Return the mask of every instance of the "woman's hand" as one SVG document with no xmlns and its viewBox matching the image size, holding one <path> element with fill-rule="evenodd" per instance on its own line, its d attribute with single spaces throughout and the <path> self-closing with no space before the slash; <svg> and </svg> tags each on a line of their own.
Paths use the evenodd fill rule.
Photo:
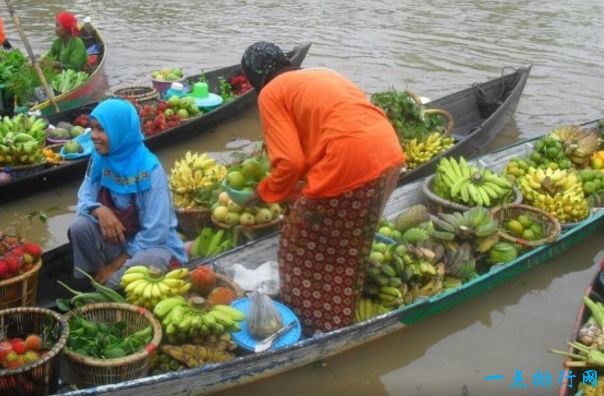
<svg viewBox="0 0 604 396">
<path fill-rule="evenodd" d="M 125 228 L 121 222 L 113 212 L 112 210 L 104 206 L 100 206 L 91 212 L 98 220 L 104 240 L 117 244 L 123 245 L 126 241 L 124 231 L 125 233 Z"/>
</svg>

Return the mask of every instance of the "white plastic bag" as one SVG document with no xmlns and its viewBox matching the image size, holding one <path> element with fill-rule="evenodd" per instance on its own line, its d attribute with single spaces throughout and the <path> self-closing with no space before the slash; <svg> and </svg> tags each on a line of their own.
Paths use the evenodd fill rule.
<svg viewBox="0 0 604 396">
<path fill-rule="evenodd" d="M 250 294 L 250 311 L 247 325 L 250 334 L 253 338 L 260 339 L 264 339 L 283 327 L 283 322 L 281 316 L 269 296 L 261 291 L 257 290 Z"/>
</svg>

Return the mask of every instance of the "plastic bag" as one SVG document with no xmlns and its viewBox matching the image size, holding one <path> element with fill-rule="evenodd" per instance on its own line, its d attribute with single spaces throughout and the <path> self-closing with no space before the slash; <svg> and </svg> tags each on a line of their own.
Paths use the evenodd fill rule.
<svg viewBox="0 0 604 396">
<path fill-rule="evenodd" d="M 278 312 L 269 296 L 258 290 L 256 290 L 250 294 L 250 311 L 248 321 L 248 329 L 251 336 L 257 339 L 263 339 L 278 331 L 283 325 L 282 319 L 280 313 Z"/>
</svg>

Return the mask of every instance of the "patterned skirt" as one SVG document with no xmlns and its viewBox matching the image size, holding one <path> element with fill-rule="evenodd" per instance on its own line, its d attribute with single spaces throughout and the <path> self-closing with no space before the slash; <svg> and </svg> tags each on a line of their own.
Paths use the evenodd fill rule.
<svg viewBox="0 0 604 396">
<path fill-rule="evenodd" d="M 331 198 L 315 199 L 301 197 L 297 199 L 282 229 L 278 259 L 281 284 L 281 296 L 285 304 L 291 307 L 301 320 L 305 336 L 310 336 L 317 331 L 325 332 L 352 324 L 355 305 L 362 290 L 368 265 L 371 247 L 375 231 L 386 202 L 396 184 L 400 168 L 396 167 L 386 172 L 378 179 L 371 181 L 356 189 Z"/>
</svg>

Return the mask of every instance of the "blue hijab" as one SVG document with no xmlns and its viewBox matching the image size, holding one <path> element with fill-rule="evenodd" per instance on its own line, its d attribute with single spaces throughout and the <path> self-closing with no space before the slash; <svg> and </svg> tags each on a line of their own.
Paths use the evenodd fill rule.
<svg viewBox="0 0 604 396">
<path fill-rule="evenodd" d="M 160 163 L 158 159 L 144 144 L 144 138 L 140 128 L 140 120 L 135 108 L 130 102 L 118 99 L 108 99 L 96 106 L 89 116 L 98 121 L 108 136 L 109 150 L 106 155 L 101 155 L 94 151 L 92 155 L 92 160 L 89 176 L 92 182 L 99 182 L 103 186 L 114 192 L 124 194 L 137 193 L 151 188 L 151 173 Z"/>
</svg>

